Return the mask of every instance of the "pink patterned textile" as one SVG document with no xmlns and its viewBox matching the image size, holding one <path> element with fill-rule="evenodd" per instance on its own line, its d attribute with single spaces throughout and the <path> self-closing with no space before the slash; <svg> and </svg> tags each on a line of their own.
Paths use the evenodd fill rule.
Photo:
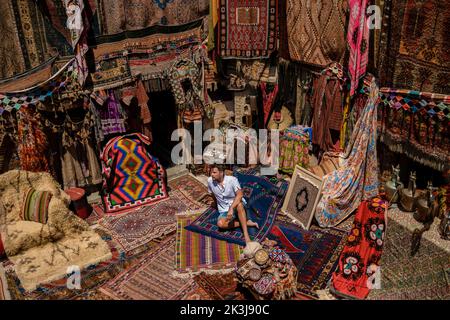
<svg viewBox="0 0 450 320">
<path fill-rule="evenodd" d="M 366 12 L 368 4 L 368 0 L 349 0 L 350 8 L 350 14 L 348 31 L 347 36 L 347 40 L 349 47 L 350 54 L 349 61 L 349 73 L 351 81 L 350 95 L 353 96 L 358 86 L 359 81 L 362 76 L 364 76 L 367 68 L 368 60 L 369 44 L 370 32 Z"/>
</svg>

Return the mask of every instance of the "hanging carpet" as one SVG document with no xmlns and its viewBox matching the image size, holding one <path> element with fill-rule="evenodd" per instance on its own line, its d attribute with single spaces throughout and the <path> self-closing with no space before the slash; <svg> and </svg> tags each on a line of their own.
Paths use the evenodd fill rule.
<svg viewBox="0 0 450 320">
<path fill-rule="evenodd" d="M 150 154 L 148 149 L 151 142 L 147 137 L 138 133 L 113 138 L 106 146 L 101 157 L 103 167 L 104 183 L 104 195 L 102 196 L 104 207 L 106 213 L 114 213 L 148 204 L 168 197 L 165 181 L 165 173 L 163 168 L 157 159 Z"/>
<path fill-rule="evenodd" d="M 218 52 L 224 58 L 239 58 L 243 59 L 254 58 L 268 58 L 272 52 L 276 49 L 278 0 L 220 0 L 219 9 L 219 19 Z"/>
</svg>

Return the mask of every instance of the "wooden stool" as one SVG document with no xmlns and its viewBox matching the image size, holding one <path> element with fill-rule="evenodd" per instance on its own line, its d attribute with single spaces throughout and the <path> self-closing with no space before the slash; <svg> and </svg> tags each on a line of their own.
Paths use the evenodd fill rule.
<svg viewBox="0 0 450 320">
<path fill-rule="evenodd" d="M 89 204 L 87 200 L 86 194 L 84 189 L 78 188 L 71 188 L 67 190 L 64 191 L 70 196 L 71 200 L 71 203 L 69 207 L 77 216 L 83 219 L 85 219 L 89 217 L 92 211 L 92 207 Z"/>
</svg>

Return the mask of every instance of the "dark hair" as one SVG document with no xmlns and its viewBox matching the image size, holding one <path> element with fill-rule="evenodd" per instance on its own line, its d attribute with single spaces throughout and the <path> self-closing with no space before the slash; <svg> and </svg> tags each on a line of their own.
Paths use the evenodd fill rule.
<svg viewBox="0 0 450 320">
<path fill-rule="evenodd" d="M 217 168 L 220 172 L 224 172 L 225 170 L 225 169 L 224 165 L 218 164 L 212 164 L 209 166 L 211 171 L 215 168 Z"/>
</svg>

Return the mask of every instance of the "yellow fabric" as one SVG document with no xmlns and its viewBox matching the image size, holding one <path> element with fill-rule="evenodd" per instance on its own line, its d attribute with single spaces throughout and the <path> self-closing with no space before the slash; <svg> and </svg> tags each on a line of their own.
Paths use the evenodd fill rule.
<svg viewBox="0 0 450 320">
<path fill-rule="evenodd" d="M 210 6 L 209 27 L 208 46 L 208 50 L 210 51 L 215 48 L 215 35 L 214 31 L 216 26 L 218 22 L 218 14 L 219 0 L 210 0 Z"/>
<path fill-rule="evenodd" d="M 350 95 L 347 95 L 345 104 L 344 108 L 343 117 L 343 121 L 340 136 L 340 145 L 341 149 L 345 149 L 345 144 L 347 128 L 349 114 L 350 104 Z"/>
</svg>

